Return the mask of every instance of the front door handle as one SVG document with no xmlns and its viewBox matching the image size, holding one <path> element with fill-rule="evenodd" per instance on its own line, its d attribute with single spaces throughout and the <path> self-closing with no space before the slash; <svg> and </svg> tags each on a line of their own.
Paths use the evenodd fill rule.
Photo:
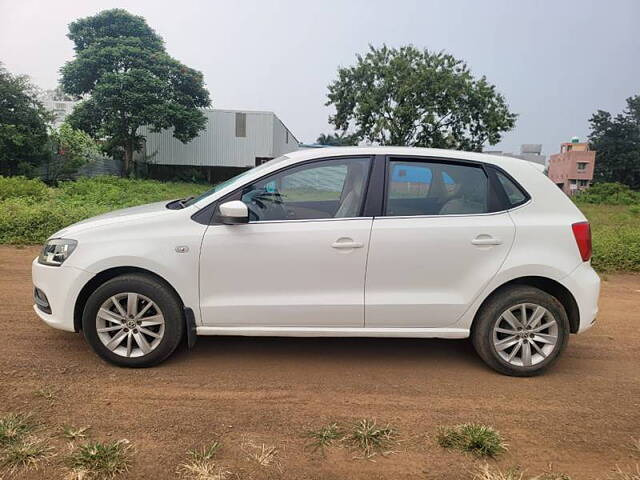
<svg viewBox="0 0 640 480">
<path fill-rule="evenodd" d="M 492 237 L 488 235 L 479 235 L 478 237 L 474 238 L 471 242 L 473 245 L 482 246 L 500 245 L 503 243 L 501 239 Z"/>
<path fill-rule="evenodd" d="M 365 245 L 360 242 L 356 242 L 349 238 L 339 238 L 337 241 L 331 244 L 331 247 L 337 249 L 350 249 L 361 248 Z"/>
</svg>

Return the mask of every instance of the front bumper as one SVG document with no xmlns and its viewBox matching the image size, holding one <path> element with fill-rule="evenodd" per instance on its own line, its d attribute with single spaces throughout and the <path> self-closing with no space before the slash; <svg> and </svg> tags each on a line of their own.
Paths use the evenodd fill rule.
<svg viewBox="0 0 640 480">
<path fill-rule="evenodd" d="M 577 303 L 580 317 L 580 324 L 577 333 L 582 333 L 594 325 L 598 311 L 598 301 L 600 289 L 600 279 L 589 263 L 585 262 L 580 265 L 569 275 L 562 280 L 565 285 L 572 293 Z"/>
<path fill-rule="evenodd" d="M 46 313 L 34 303 L 33 309 L 41 319 L 51 327 L 71 332 L 75 331 L 74 324 L 74 312 L 76 301 L 81 290 L 94 275 L 91 273 L 75 267 L 62 265 L 58 267 L 39 264 L 36 257 L 32 264 L 32 279 L 34 286 L 45 294 L 51 313 Z"/>
</svg>

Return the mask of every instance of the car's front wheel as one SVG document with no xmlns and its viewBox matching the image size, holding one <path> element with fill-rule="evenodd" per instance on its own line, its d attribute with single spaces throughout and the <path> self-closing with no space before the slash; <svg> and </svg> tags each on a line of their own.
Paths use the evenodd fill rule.
<svg viewBox="0 0 640 480">
<path fill-rule="evenodd" d="M 89 298 L 85 306 L 83 316 L 83 331 L 85 337 L 96 353 L 106 360 L 119 366 L 134 367 L 148 367 L 159 363 L 168 357 L 178 345 L 184 333 L 184 323 L 181 305 L 174 292 L 162 282 L 151 276 L 140 274 L 125 274 L 109 280 L 100 286 Z"/>
<path fill-rule="evenodd" d="M 490 298 L 478 314 L 472 330 L 472 341 L 477 352 L 486 363 L 499 372 L 514 376 L 533 376 L 541 373 L 552 365 L 558 358 L 566 346 L 569 334 L 569 323 L 564 307 L 555 297 L 537 288 L 521 285 L 514 285 L 503 289 Z"/>
</svg>

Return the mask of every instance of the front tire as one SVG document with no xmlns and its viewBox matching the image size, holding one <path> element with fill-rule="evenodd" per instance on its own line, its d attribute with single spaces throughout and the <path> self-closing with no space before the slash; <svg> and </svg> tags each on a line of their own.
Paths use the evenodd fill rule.
<svg viewBox="0 0 640 480">
<path fill-rule="evenodd" d="M 151 276 L 142 274 L 125 274 L 109 280 L 96 289 L 86 303 L 83 314 L 83 332 L 87 341 L 98 355 L 113 364 L 126 367 L 148 367 L 158 364 L 171 355 L 181 341 L 185 328 L 181 303 L 174 292 L 163 282 Z"/>
<path fill-rule="evenodd" d="M 478 314 L 472 330 L 472 342 L 477 353 L 491 368 L 506 375 L 526 377 L 538 375 L 553 365 L 566 347 L 570 330 L 567 315 L 563 306 L 555 297 L 537 288 L 523 285 L 515 285 L 504 288 L 487 301 Z"/>
</svg>

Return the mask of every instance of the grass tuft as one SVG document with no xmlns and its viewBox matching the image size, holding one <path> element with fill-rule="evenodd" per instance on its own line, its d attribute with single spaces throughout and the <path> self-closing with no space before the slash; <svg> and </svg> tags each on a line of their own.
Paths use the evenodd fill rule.
<svg viewBox="0 0 640 480">
<path fill-rule="evenodd" d="M 265 467 L 272 465 L 278 465 L 277 456 L 278 458 L 279 452 L 275 446 L 268 445 L 263 443 L 258 445 L 250 441 L 243 441 L 240 448 L 245 452 L 247 459 L 258 464 L 259 465 Z"/>
<path fill-rule="evenodd" d="M 89 442 L 79 446 L 74 450 L 68 459 L 68 464 L 75 478 L 86 480 L 107 480 L 112 479 L 127 472 L 130 465 L 131 446 L 128 440 L 120 440 L 106 443 L 96 442 Z"/>
<path fill-rule="evenodd" d="M 187 453 L 187 460 L 178 466 L 177 473 L 180 477 L 186 480 L 225 480 L 232 473 L 220 466 L 214 461 L 215 456 L 222 446 L 220 442 L 215 441 L 210 444 L 197 450 L 189 450 Z"/>
<path fill-rule="evenodd" d="M 473 480 L 553 480 L 572 480 L 568 475 L 554 472 L 550 468 L 548 472 L 532 477 L 525 477 L 524 473 L 517 466 L 504 471 L 497 468 L 492 468 L 487 464 L 479 466 L 478 471 L 473 477 Z"/>
<path fill-rule="evenodd" d="M 26 435 L 32 432 L 37 427 L 30 414 L 14 414 L 12 413 L 0 418 L 0 447 L 4 447 L 13 443 L 18 442 Z"/>
<path fill-rule="evenodd" d="M 309 430 L 305 433 L 305 437 L 309 439 L 307 447 L 312 449 L 313 452 L 324 449 L 343 437 L 344 435 L 337 423 L 333 423 L 323 426 L 316 430 Z"/>
<path fill-rule="evenodd" d="M 90 427 L 89 426 L 85 427 L 80 427 L 76 428 L 71 426 L 66 426 L 66 425 L 61 428 L 61 435 L 65 438 L 72 441 L 84 438 L 86 438 L 86 434 Z"/>
<path fill-rule="evenodd" d="M 378 426 L 375 420 L 367 419 L 363 419 L 354 425 L 352 430 L 344 437 L 344 441 L 352 447 L 361 451 L 365 458 L 370 458 L 379 453 L 384 455 L 390 453 L 389 448 L 395 443 L 397 436 L 397 432 L 388 425 L 381 427 Z"/>
<path fill-rule="evenodd" d="M 37 469 L 41 461 L 45 460 L 52 455 L 52 448 L 48 446 L 45 442 L 39 439 L 34 438 L 32 439 L 24 439 L 8 444 L 2 451 L 1 460 L 2 466 L 8 469 L 11 474 L 21 469 Z"/>
<path fill-rule="evenodd" d="M 636 464 L 635 469 L 627 471 L 621 469 L 620 467 L 616 467 L 613 478 L 616 480 L 640 480 L 640 465 Z"/>
<path fill-rule="evenodd" d="M 437 441 L 440 446 L 447 449 L 454 449 L 471 453 L 479 457 L 494 457 L 507 450 L 507 446 L 503 441 L 501 435 L 491 427 L 480 424 L 468 423 L 470 424 L 463 424 L 452 427 L 441 427 L 438 432 L 437 437 Z"/>
</svg>

